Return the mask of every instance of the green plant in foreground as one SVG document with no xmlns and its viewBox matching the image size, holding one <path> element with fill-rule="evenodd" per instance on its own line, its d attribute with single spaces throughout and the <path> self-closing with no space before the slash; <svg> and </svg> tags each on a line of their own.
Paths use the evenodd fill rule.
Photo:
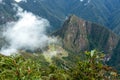
<svg viewBox="0 0 120 80">
<path fill-rule="evenodd" d="M 29 59 L 25 59 L 21 56 L 10 57 L 0 56 L 0 80 L 35 80 L 39 79 L 40 80 L 41 75 L 40 68 L 40 64 L 36 63 L 33 61 Z"/>
<path fill-rule="evenodd" d="M 103 61 L 104 55 L 102 53 L 95 50 L 90 51 L 92 52 L 85 52 L 85 53 L 82 58 L 82 60 L 78 61 L 79 62 L 75 65 L 71 67 L 72 66 L 65 67 L 64 65 L 62 68 L 53 64 L 49 64 L 45 66 L 41 65 L 42 64 L 38 61 L 42 58 L 38 58 L 38 60 L 28 59 L 26 59 L 23 57 L 19 55 L 13 56 L 4 56 L 0 55 L 0 80 L 120 80 L 118 77 L 119 77 L 117 73 L 113 68 L 106 65 L 103 65 Z"/>
<path fill-rule="evenodd" d="M 101 53 L 95 50 L 90 51 L 92 52 L 85 52 L 84 60 L 83 61 L 79 61 L 77 65 L 73 70 L 72 68 L 72 75 L 70 76 L 73 76 L 73 80 L 117 80 L 118 75 L 116 71 L 112 68 L 108 66 L 106 66 L 102 64 L 104 55 Z"/>
</svg>

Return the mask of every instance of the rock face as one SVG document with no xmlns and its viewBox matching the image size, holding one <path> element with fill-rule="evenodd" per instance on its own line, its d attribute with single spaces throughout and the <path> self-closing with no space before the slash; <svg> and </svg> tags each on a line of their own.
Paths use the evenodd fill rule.
<svg viewBox="0 0 120 80">
<path fill-rule="evenodd" d="M 105 61 L 107 61 L 109 65 L 114 66 L 119 72 L 120 68 L 120 40 L 119 36 L 118 36 L 108 29 L 100 25 L 98 25 L 94 23 L 80 19 L 77 17 L 73 15 L 69 17 L 68 20 L 66 20 L 62 28 L 53 34 L 56 36 L 60 36 L 58 37 L 62 38 L 64 48 L 74 53 L 79 53 L 81 51 L 96 49 L 100 50 L 101 51 L 102 51 L 107 54 L 105 58 Z"/>
<path fill-rule="evenodd" d="M 66 20 L 62 28 L 56 32 L 55 31 L 54 35 L 59 37 L 62 38 L 63 43 L 63 47 L 68 50 L 74 53 L 79 53 L 81 51 L 96 49 L 97 49 L 104 52 L 106 54 L 107 54 L 105 58 L 105 61 L 107 61 L 109 65 L 113 66 L 118 70 L 120 70 L 120 40 L 119 36 L 118 36 L 108 29 L 100 25 L 98 25 L 94 23 L 80 19 L 74 15 L 71 16 L 67 19 L 69 20 Z"/>
<path fill-rule="evenodd" d="M 116 48 L 117 43 L 118 45 L 119 37 L 118 36 L 113 33 L 113 32 L 102 26 L 98 25 L 94 23 L 91 23 L 87 22 L 86 28 L 87 26 L 87 30 L 88 34 L 87 32 L 89 43 L 90 47 L 89 45 L 89 49 L 93 49 L 96 48 L 101 50 L 105 52 L 106 53 L 113 53 L 113 49 Z"/>
<path fill-rule="evenodd" d="M 80 19 L 74 15 L 71 16 L 67 19 L 69 20 L 66 20 L 62 28 L 57 32 L 54 34 L 60 36 L 62 38 L 63 42 L 65 48 L 73 52 L 77 52 L 77 53 L 81 51 L 94 49 L 98 49 L 105 52 L 106 53 L 111 53 L 109 54 L 113 53 L 113 51 L 116 47 L 118 43 L 119 39 L 119 37 L 113 33 L 113 32 L 106 28 L 100 25 L 98 25 L 94 23 Z"/>
<path fill-rule="evenodd" d="M 63 39 L 64 47 L 69 49 L 73 51 L 77 51 L 78 52 L 82 50 L 88 49 L 88 47 L 89 43 L 88 45 L 87 32 L 85 25 L 86 26 L 85 24 L 87 23 L 83 20 L 81 20 L 75 16 L 71 16 L 65 23 L 63 26 L 62 30 L 61 28 L 59 35 L 60 34 Z"/>
</svg>

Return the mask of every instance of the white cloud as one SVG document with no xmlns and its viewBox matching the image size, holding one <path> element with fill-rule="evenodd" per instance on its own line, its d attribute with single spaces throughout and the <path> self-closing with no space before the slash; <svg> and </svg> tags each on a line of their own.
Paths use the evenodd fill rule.
<svg viewBox="0 0 120 80">
<path fill-rule="evenodd" d="M 14 0 L 17 2 L 23 1 L 21 0 Z"/>
<path fill-rule="evenodd" d="M 80 0 L 80 2 L 83 2 L 83 0 Z"/>
<path fill-rule="evenodd" d="M 21 2 L 22 1 L 27 2 L 27 0 L 14 0 L 17 2 Z"/>
<path fill-rule="evenodd" d="M 10 45 L 6 47 L 3 47 L 0 52 L 5 55 L 9 55 L 8 56 L 14 53 L 18 50 L 20 49 L 29 50 L 34 50 L 39 48 L 41 49 L 53 41 L 54 41 L 53 38 L 47 36 L 46 33 L 46 27 L 47 29 L 50 25 L 49 26 L 49 21 L 43 18 L 36 16 L 34 14 L 24 11 L 26 12 L 22 12 L 22 9 L 20 8 L 19 7 L 18 12 L 17 16 L 19 17 L 19 20 L 15 22 L 11 22 L 6 24 L 7 30 L 3 32 L 3 36 L 5 37 L 6 41 L 8 41 Z"/>
</svg>

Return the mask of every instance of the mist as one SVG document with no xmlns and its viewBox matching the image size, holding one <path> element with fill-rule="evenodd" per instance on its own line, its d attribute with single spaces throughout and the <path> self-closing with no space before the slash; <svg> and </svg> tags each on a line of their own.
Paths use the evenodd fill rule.
<svg viewBox="0 0 120 80">
<path fill-rule="evenodd" d="M 6 29 L 3 33 L 3 36 L 5 39 L 9 44 L 9 46 L 3 46 L 0 52 L 2 54 L 8 56 L 16 53 L 17 51 L 22 49 L 23 50 L 32 50 L 32 51 L 39 48 L 40 49 L 44 48 L 46 46 L 51 43 L 55 41 L 55 39 L 51 37 L 48 36 L 46 32 L 46 29 L 51 26 L 50 25 L 48 20 L 37 16 L 29 12 L 25 11 L 24 11 L 20 8 L 18 8 L 18 11 L 17 16 L 19 17 L 18 21 L 10 22 L 5 24 Z"/>
<path fill-rule="evenodd" d="M 14 0 L 17 2 L 21 2 L 22 1 L 27 2 L 27 0 Z"/>
</svg>

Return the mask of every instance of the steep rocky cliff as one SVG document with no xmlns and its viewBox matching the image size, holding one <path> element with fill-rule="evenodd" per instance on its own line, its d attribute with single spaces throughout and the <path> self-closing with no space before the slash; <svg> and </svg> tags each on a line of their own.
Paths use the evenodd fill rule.
<svg viewBox="0 0 120 80">
<path fill-rule="evenodd" d="M 99 25 L 98 24 L 87 21 L 84 20 L 79 18 L 74 15 L 71 16 L 67 19 L 69 20 L 66 20 L 62 28 L 53 34 L 55 35 L 61 38 L 62 38 L 63 43 L 63 47 L 68 50 L 74 53 L 78 53 L 82 51 L 88 50 L 97 49 L 104 52 L 106 54 L 105 61 L 107 61 L 107 63 L 111 66 L 115 67 L 119 72 L 120 68 L 120 40 L 119 36 L 118 36 L 108 29 L 103 26 Z"/>
<path fill-rule="evenodd" d="M 54 34 L 60 36 L 62 38 L 63 42 L 65 48 L 73 52 L 77 52 L 77 53 L 84 50 L 98 49 L 105 52 L 106 53 L 111 53 L 109 54 L 113 53 L 113 51 L 116 47 L 118 43 L 119 39 L 119 37 L 113 33 L 113 32 L 106 28 L 100 25 L 98 25 L 95 23 L 94 23 L 80 19 L 74 15 L 72 15 L 72 17 L 71 15 L 67 21 L 66 20 L 62 28 L 57 32 Z"/>
</svg>

